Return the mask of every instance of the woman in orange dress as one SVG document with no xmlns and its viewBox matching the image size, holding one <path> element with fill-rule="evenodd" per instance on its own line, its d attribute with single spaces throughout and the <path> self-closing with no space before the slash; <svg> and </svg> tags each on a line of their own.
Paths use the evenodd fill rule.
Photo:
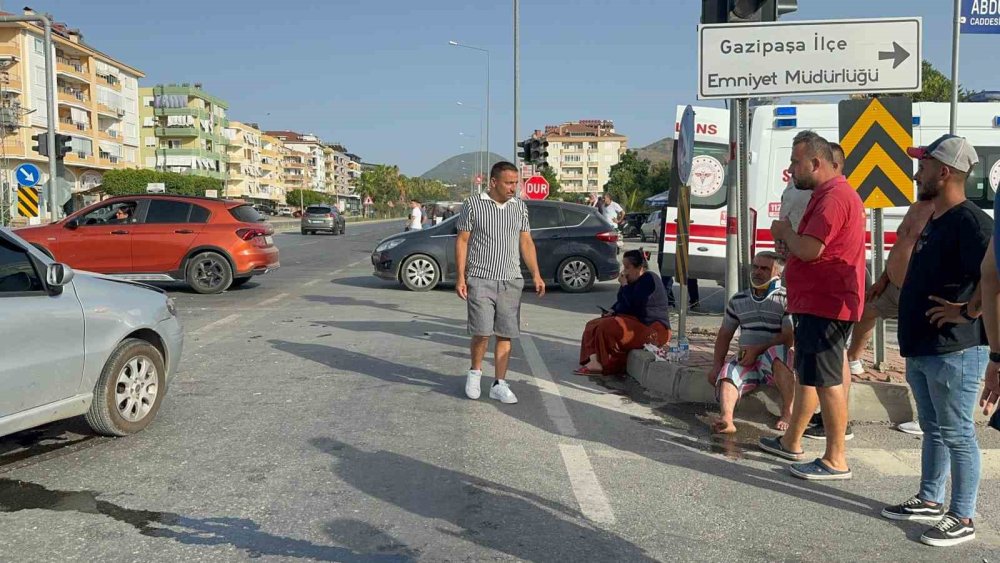
<svg viewBox="0 0 1000 563">
<path fill-rule="evenodd" d="M 642 250 L 629 250 L 623 256 L 623 270 L 619 278 L 620 287 L 615 305 L 602 316 L 587 323 L 582 338 L 579 366 L 574 373 L 581 375 L 612 375 L 625 373 L 628 351 L 641 348 L 649 342 L 661 347 L 670 341 L 671 332 L 668 309 L 668 298 L 660 277 L 648 270 L 648 264 Z"/>
</svg>

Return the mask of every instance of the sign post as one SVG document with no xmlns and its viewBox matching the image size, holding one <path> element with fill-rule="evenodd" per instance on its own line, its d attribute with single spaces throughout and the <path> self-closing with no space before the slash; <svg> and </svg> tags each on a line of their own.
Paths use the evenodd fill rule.
<svg viewBox="0 0 1000 563">
<path fill-rule="evenodd" d="M 677 343 L 682 353 L 687 348 L 686 325 L 688 309 L 688 272 L 690 217 L 690 187 L 689 182 L 694 157 L 695 113 L 692 106 L 688 105 L 683 113 L 677 138 L 677 164 L 680 182 L 678 189 L 677 207 L 675 264 L 676 280 L 679 285 L 679 313 Z"/>
<path fill-rule="evenodd" d="M 538 200 L 543 200 L 547 198 L 549 194 L 549 183 L 543 176 L 533 176 L 524 183 L 523 190 L 523 196 L 525 199 Z"/>
<path fill-rule="evenodd" d="M 906 153 L 907 147 L 912 146 L 912 102 L 904 96 L 866 100 L 841 101 L 839 105 L 839 124 L 841 144 L 845 152 L 844 174 L 851 186 L 857 190 L 866 208 L 872 209 L 872 238 L 873 282 L 882 276 L 884 269 L 884 228 L 883 207 L 909 206 L 915 199 L 912 171 L 912 160 Z M 879 318 L 873 336 L 875 368 L 881 370 L 885 360 L 885 323 Z"/>
</svg>

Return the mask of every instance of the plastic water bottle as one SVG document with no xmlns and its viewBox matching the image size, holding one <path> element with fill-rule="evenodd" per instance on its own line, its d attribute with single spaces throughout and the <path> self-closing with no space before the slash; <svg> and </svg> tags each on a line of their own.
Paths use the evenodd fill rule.
<svg viewBox="0 0 1000 563">
<path fill-rule="evenodd" d="M 690 356 L 689 345 L 688 341 L 684 341 L 679 344 L 678 349 L 678 362 L 684 362 L 688 361 Z"/>
</svg>

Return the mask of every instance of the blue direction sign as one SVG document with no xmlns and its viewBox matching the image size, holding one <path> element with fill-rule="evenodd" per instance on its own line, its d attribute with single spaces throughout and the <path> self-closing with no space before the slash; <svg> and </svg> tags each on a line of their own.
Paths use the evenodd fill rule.
<svg viewBox="0 0 1000 563">
<path fill-rule="evenodd" d="M 22 186 L 31 187 L 39 183 L 41 176 L 41 172 L 36 165 L 29 163 L 24 163 L 19 166 L 14 171 L 17 183 Z"/>
<path fill-rule="evenodd" d="M 694 147 L 695 123 L 695 112 L 690 104 L 685 109 L 681 120 L 677 140 L 678 145 L 677 154 L 679 174 L 681 183 L 687 184 L 690 176 L 692 166 Z"/>
<path fill-rule="evenodd" d="M 961 25 L 961 34 L 1000 34 L 1000 0 L 962 0 Z"/>
</svg>

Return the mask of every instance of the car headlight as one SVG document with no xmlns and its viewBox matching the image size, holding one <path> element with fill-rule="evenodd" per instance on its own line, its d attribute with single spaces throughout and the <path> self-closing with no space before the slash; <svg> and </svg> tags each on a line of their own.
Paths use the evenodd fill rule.
<svg viewBox="0 0 1000 563">
<path fill-rule="evenodd" d="M 376 247 L 375 252 L 384 252 L 394 248 L 402 243 L 404 239 L 396 238 L 382 243 Z"/>
<path fill-rule="evenodd" d="M 177 311 L 175 302 L 173 298 L 168 297 L 166 301 L 166 306 L 167 310 L 172 316 L 177 317 Z"/>
</svg>

